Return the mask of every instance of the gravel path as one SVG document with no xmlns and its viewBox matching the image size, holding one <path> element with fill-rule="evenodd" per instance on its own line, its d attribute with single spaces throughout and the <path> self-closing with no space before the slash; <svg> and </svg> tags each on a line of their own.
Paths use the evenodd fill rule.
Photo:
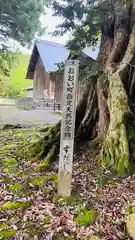
<svg viewBox="0 0 135 240">
<path fill-rule="evenodd" d="M 54 124 L 58 122 L 60 120 L 61 116 L 61 115 L 49 110 L 30 110 L 28 111 L 24 110 L 20 110 L 15 107 L 11 106 L 0 106 L 0 125 L 7 124 L 11 124 L 15 125 L 20 124 L 23 126 L 28 125 L 37 125 L 50 124 Z"/>
</svg>

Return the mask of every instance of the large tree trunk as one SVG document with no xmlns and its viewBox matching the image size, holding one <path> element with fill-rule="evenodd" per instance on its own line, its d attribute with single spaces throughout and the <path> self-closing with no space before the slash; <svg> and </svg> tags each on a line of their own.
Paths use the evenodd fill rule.
<svg viewBox="0 0 135 240">
<path fill-rule="evenodd" d="M 114 4 L 114 11 L 111 16 L 106 20 L 105 24 L 102 28 L 102 38 L 99 58 L 98 61 L 98 72 L 90 78 L 89 84 L 87 86 L 83 96 L 77 107 L 76 122 L 75 139 L 80 140 L 90 140 L 97 137 L 103 141 L 103 146 L 101 152 L 101 160 L 102 166 L 111 168 L 118 174 L 122 176 L 126 174 L 130 171 L 130 153 L 131 149 L 129 144 L 130 142 L 128 120 L 132 114 L 132 121 L 134 121 L 134 115 L 135 111 L 134 107 L 135 73 L 135 5 L 134 0 L 116 0 Z M 38 153 L 38 157 L 45 156 L 46 161 L 50 161 L 59 151 L 60 129 L 60 121 L 58 124 L 50 129 L 45 129 L 45 137 L 40 141 L 39 146 L 32 146 L 31 152 L 32 152 L 34 158 Z"/>
<path fill-rule="evenodd" d="M 130 65 L 133 61 L 135 56 L 135 24 L 133 20 L 134 19 L 131 13 L 132 8 L 134 4 L 127 0 L 125 1 L 119 1 L 119 5 L 121 8 L 121 15 L 118 19 L 117 15 L 115 22 L 116 22 L 114 38 L 114 42 L 112 50 L 107 62 L 106 67 L 108 78 L 109 83 L 108 100 L 108 106 L 110 114 L 110 121 L 109 126 L 103 146 L 101 154 L 102 165 L 106 167 L 112 167 L 121 177 L 130 171 L 130 159 L 128 134 L 127 130 L 128 118 L 127 116 L 130 114 L 129 97 L 129 92 L 131 83 L 129 81 L 129 77 Z M 135 11 L 132 11 L 133 16 Z M 132 26 L 131 30 L 129 26 Z M 122 15 L 122 19 L 120 18 Z"/>
</svg>

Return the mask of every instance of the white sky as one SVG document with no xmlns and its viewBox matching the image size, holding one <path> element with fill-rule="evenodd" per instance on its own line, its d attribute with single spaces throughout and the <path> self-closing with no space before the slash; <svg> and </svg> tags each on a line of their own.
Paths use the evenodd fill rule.
<svg viewBox="0 0 135 240">
<path fill-rule="evenodd" d="M 70 41 L 72 36 L 71 33 L 67 33 L 63 36 L 61 36 L 53 37 L 51 33 L 53 33 L 57 25 L 60 25 L 58 24 L 62 23 L 62 18 L 53 16 L 53 12 L 51 8 L 47 8 L 46 13 L 47 14 L 41 17 L 41 22 L 42 26 L 47 28 L 45 34 L 41 37 L 38 39 L 46 40 L 62 44 L 66 44 L 69 39 Z M 98 49 L 95 53 L 92 49 L 89 49 L 91 57 L 94 59 L 97 57 L 97 53 Z M 26 52 L 31 52 L 33 47 L 32 45 L 29 49 L 25 48 L 20 49 L 21 51 Z M 87 48 L 87 52 L 88 54 L 88 50 Z"/>
<path fill-rule="evenodd" d="M 68 34 L 68 33 L 63 36 L 53 37 L 51 33 L 54 32 L 56 26 L 60 24 L 61 22 L 62 24 L 62 18 L 58 17 L 54 17 L 53 14 L 53 12 L 51 8 L 47 8 L 46 13 L 45 15 L 41 17 L 41 22 L 42 26 L 47 28 L 45 34 L 41 37 L 38 39 L 46 40 L 58 43 L 63 44 L 65 45 L 68 40 L 71 39 L 71 34 Z M 32 45 L 30 48 L 30 49 L 20 47 L 20 51 L 25 52 L 31 52 L 33 47 Z"/>
<path fill-rule="evenodd" d="M 53 13 L 52 9 L 48 8 L 50 9 L 47 9 L 46 15 L 41 17 L 41 22 L 43 26 L 43 27 L 47 27 L 47 28 L 46 32 L 44 36 L 42 36 L 42 39 L 52 41 L 63 44 L 66 44 L 67 40 L 71 39 L 70 38 L 69 34 L 63 35 L 65 36 L 52 37 L 51 32 L 54 32 L 56 26 L 60 24 L 61 22 L 62 24 L 62 19 L 60 17 L 56 17 L 52 16 L 53 14 Z"/>
</svg>

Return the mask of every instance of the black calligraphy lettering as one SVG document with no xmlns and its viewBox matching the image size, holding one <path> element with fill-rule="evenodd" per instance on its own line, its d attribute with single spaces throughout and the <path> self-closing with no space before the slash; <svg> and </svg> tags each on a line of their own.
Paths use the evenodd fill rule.
<svg viewBox="0 0 135 240">
<path fill-rule="evenodd" d="M 65 132 L 64 135 L 65 138 L 71 138 L 72 134 L 69 132 Z"/>
<path fill-rule="evenodd" d="M 67 112 L 68 112 L 72 113 L 71 106 L 67 106 L 67 110 L 66 108 Z"/>
<path fill-rule="evenodd" d="M 69 68 L 68 73 L 70 74 L 74 74 L 74 68 Z"/>
<path fill-rule="evenodd" d="M 74 80 L 74 76 L 73 75 L 69 75 L 68 77 L 68 81 L 69 81 L 73 82 Z"/>
<path fill-rule="evenodd" d="M 67 112 L 65 118 L 65 119 L 69 119 L 67 118 L 72 119 L 72 116 L 70 112 Z"/>
<path fill-rule="evenodd" d="M 66 161 L 65 162 L 63 165 L 64 171 L 67 172 L 69 171 L 70 163 L 69 159 Z"/>
<path fill-rule="evenodd" d="M 64 155 L 64 160 L 66 160 L 67 161 L 69 157 L 67 156 L 69 155 Z"/>
<path fill-rule="evenodd" d="M 70 106 L 71 108 L 72 104 L 72 100 L 67 100 L 67 106 Z"/>
<path fill-rule="evenodd" d="M 74 85 L 74 82 L 67 82 L 67 87 L 72 87 L 73 89 Z"/>
<path fill-rule="evenodd" d="M 70 119 L 66 119 L 65 122 L 66 125 L 71 125 L 72 124 L 72 120 Z"/>
<path fill-rule="evenodd" d="M 64 157 L 64 159 L 63 159 L 66 165 L 67 164 L 69 163 L 70 155 L 71 154 L 65 154 Z"/>
<path fill-rule="evenodd" d="M 65 131 L 70 132 L 71 130 L 71 126 L 70 125 L 66 125 L 65 127 Z"/>
<path fill-rule="evenodd" d="M 67 94 L 67 99 L 70 100 L 74 99 L 73 98 L 72 94 L 70 93 Z"/>
<path fill-rule="evenodd" d="M 68 146 L 67 144 L 64 148 L 65 153 L 68 153 L 68 151 L 70 148 L 69 144 Z"/>
<path fill-rule="evenodd" d="M 73 88 L 69 86 L 67 89 L 67 93 L 68 92 L 72 93 L 73 92 Z"/>
</svg>

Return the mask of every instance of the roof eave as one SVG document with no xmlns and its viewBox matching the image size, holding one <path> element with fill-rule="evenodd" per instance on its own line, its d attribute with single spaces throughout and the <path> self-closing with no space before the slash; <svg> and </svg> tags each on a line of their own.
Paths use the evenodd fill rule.
<svg viewBox="0 0 135 240">
<path fill-rule="evenodd" d="M 29 63 L 26 75 L 26 79 L 30 79 L 33 80 L 34 78 L 34 73 L 36 65 L 36 64 L 39 54 L 36 44 L 35 44 L 33 48 L 31 57 Z"/>
</svg>

